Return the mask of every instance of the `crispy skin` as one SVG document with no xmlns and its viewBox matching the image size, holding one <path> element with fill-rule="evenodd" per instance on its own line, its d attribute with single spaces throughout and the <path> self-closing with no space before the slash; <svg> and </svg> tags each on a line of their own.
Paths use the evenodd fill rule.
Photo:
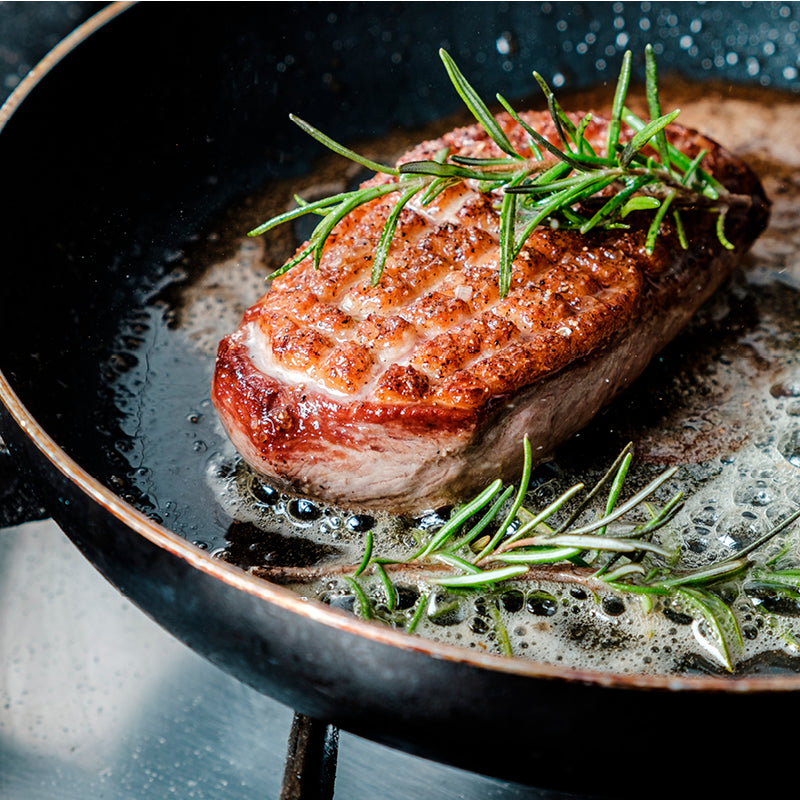
<svg viewBox="0 0 800 800">
<path fill-rule="evenodd" d="M 715 216 L 703 211 L 683 212 L 690 247 L 682 250 L 669 220 L 665 221 L 653 255 L 643 247 L 650 214 L 632 214 L 630 230 L 581 233 L 541 228 L 535 231 L 513 265 L 511 291 L 501 300 L 498 289 L 498 216 L 495 199 L 459 184 L 428 205 L 405 208 L 380 283 L 369 284 L 372 255 L 395 195 L 357 209 L 337 227 L 327 244 L 318 270 L 307 260 L 274 281 L 270 290 L 245 313 L 240 328 L 220 342 L 213 384 L 213 400 L 233 443 L 252 468 L 283 489 L 343 505 L 414 513 L 468 496 L 497 475 L 512 480 L 520 469 L 523 434 L 528 433 L 537 458 L 547 457 L 560 442 L 583 427 L 599 409 L 640 374 L 654 354 L 667 344 L 729 273 L 766 225 L 769 207 L 758 179 L 742 162 L 699 133 L 674 126 L 668 131 L 672 142 L 689 155 L 708 149 L 702 166 L 737 194 L 751 196 L 750 204 L 729 212 L 725 230 L 736 251 L 724 250 L 715 235 Z M 455 130 L 408 152 L 400 161 L 430 158 L 443 147 L 470 157 L 500 154 L 478 125 Z M 526 120 L 553 141 L 556 137 L 547 115 L 530 112 Z M 521 151 L 525 134 L 509 117 L 497 117 Z M 586 132 L 601 148 L 607 124 L 597 118 Z M 376 175 L 375 183 L 393 179 Z"/>
</svg>

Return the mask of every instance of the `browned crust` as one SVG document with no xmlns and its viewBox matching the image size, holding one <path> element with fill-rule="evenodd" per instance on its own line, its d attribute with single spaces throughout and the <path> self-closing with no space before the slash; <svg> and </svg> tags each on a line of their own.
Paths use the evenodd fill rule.
<svg viewBox="0 0 800 800">
<path fill-rule="evenodd" d="M 482 416 L 481 410 L 452 408 L 430 403 L 380 403 L 365 401 L 338 400 L 302 385 L 289 386 L 257 369 L 250 358 L 249 350 L 238 336 L 234 334 L 226 337 L 220 343 L 211 394 L 222 415 L 233 414 L 258 437 L 264 448 L 273 451 L 311 447 L 320 440 L 351 442 L 354 435 L 350 430 L 351 426 L 359 426 L 366 422 L 384 425 L 400 422 L 410 435 L 428 435 L 438 432 L 472 429 Z"/>
</svg>

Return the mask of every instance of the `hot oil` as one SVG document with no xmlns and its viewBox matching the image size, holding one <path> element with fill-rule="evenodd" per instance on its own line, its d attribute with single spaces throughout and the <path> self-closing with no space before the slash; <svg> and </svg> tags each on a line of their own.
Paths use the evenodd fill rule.
<svg viewBox="0 0 800 800">
<path fill-rule="evenodd" d="M 535 471 L 528 507 L 541 507 L 578 480 L 592 484 L 629 440 L 636 444 L 630 492 L 670 465 L 680 465 L 679 473 L 658 499 L 663 502 L 677 487 L 685 490 L 686 504 L 664 537 L 680 548 L 684 565 L 696 568 L 733 554 L 800 506 L 800 150 L 787 134 L 800 122 L 798 101 L 770 92 L 687 86 L 673 81 L 663 106 L 681 108 L 681 123 L 701 129 L 747 159 L 761 177 L 774 204 L 771 225 L 746 258 L 742 270 L 702 308 L 683 334 L 661 353 L 635 385 Z M 131 501 L 216 556 L 334 606 L 359 611 L 359 602 L 345 578 L 362 559 L 368 530 L 373 531 L 376 555 L 404 559 L 430 530 L 446 518 L 447 509 L 413 521 L 355 513 L 285 496 L 265 485 L 243 465 L 222 431 L 208 397 L 216 343 L 267 288 L 266 275 L 287 257 L 308 231 L 286 227 L 258 240 L 243 236 L 248 229 L 288 207 L 295 191 L 309 200 L 353 185 L 363 176 L 336 157 L 305 178 L 279 185 L 235 208 L 176 261 L 174 274 L 135 316 L 135 325 L 148 331 L 134 352 L 119 351 L 133 365 L 117 378 L 117 397 L 126 417 L 124 448 L 130 465 Z M 418 634 L 466 647 L 570 666 L 628 672 L 664 673 L 723 670 L 720 655 L 706 629 L 678 606 L 658 604 L 648 611 L 637 598 L 569 579 L 519 581 L 491 594 L 433 592 L 420 575 L 394 567 L 390 577 L 399 591 L 397 608 L 389 611 L 384 587 L 373 574 L 359 578 L 379 617 L 398 627 L 409 627 L 422 594 L 427 608 L 417 624 Z M 730 595 L 745 638 L 734 654 L 737 672 L 799 670 L 800 606 L 763 599 L 761 603 Z M 357 143 L 354 148 L 378 161 L 389 161 L 412 144 L 468 120 L 459 119 L 376 142 Z M 788 547 L 795 562 L 800 558 L 800 532 L 779 535 L 759 556 L 765 560 Z M 568 107 L 600 108 L 609 100 L 605 94 L 570 99 Z"/>
</svg>

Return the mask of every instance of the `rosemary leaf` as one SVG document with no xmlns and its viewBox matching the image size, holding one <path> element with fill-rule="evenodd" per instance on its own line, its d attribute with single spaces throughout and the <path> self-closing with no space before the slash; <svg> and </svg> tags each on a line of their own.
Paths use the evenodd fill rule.
<svg viewBox="0 0 800 800">
<path fill-rule="evenodd" d="M 667 196 L 662 201 L 660 206 L 656 212 L 649 228 L 646 238 L 645 249 L 648 254 L 652 254 L 655 247 L 655 242 L 658 235 L 661 223 L 675 196 L 674 191 L 670 190 Z"/>
<path fill-rule="evenodd" d="M 687 166 L 681 179 L 681 183 L 686 186 L 690 185 L 694 179 L 699 169 L 700 164 L 707 153 L 707 149 L 702 149 Z"/>
<path fill-rule="evenodd" d="M 648 43 L 645 48 L 645 70 L 646 92 L 649 114 L 652 120 L 661 117 L 661 109 L 658 91 L 656 62 L 653 47 Z M 663 128 L 656 133 L 655 145 L 665 169 L 669 171 L 670 166 L 669 153 L 665 132 Z"/>
<path fill-rule="evenodd" d="M 585 137 L 586 130 L 593 117 L 591 113 L 586 113 L 582 119 L 576 129 L 576 144 L 578 153 L 583 156 L 595 156 L 594 150 L 591 144 Z"/>
<path fill-rule="evenodd" d="M 564 492 L 538 514 L 535 515 L 502 543 L 501 550 L 505 550 L 511 547 L 515 543 L 525 537 L 529 532 L 534 531 L 537 527 L 565 505 L 573 497 L 585 487 L 581 482 L 574 485 Z M 548 534 L 548 537 L 552 537 L 556 534 Z"/>
<path fill-rule="evenodd" d="M 532 537 L 530 541 L 536 544 L 558 545 L 586 550 L 595 549 L 604 551 L 621 552 L 648 551 L 668 558 L 673 554 L 663 547 L 652 542 L 602 536 L 563 534 L 558 536 L 538 537 Z"/>
<path fill-rule="evenodd" d="M 367 597 L 362 588 L 357 581 L 349 576 L 344 576 L 344 580 L 350 587 L 356 599 L 357 611 L 358 616 L 364 619 L 372 619 L 372 614 L 371 605 Z"/>
<path fill-rule="evenodd" d="M 583 512 L 600 492 L 603 491 L 606 486 L 618 472 L 620 466 L 628 456 L 632 449 L 632 443 L 628 442 L 618 455 L 615 460 L 601 478 L 555 532 L 561 533 L 568 529 Z"/>
<path fill-rule="evenodd" d="M 295 197 L 298 207 L 277 216 L 248 232 L 247 235 L 252 237 L 260 235 L 276 227 L 310 213 L 329 208 L 352 196 L 352 191 L 335 195 L 310 203 L 303 201 L 302 198 Z"/>
<path fill-rule="evenodd" d="M 796 588 L 781 581 L 760 580 L 747 583 L 747 589 L 748 593 L 759 593 L 768 592 L 797 603 L 800 602 L 800 588 Z"/>
<path fill-rule="evenodd" d="M 796 653 L 800 650 L 800 640 L 784 625 L 779 622 L 774 616 L 770 614 L 766 618 L 768 624 L 785 643 Z"/>
<path fill-rule="evenodd" d="M 645 568 L 639 563 L 629 563 L 614 570 L 603 573 L 603 580 L 609 583 L 615 583 L 624 578 L 627 578 L 633 575 L 644 575 L 646 572 Z"/>
<path fill-rule="evenodd" d="M 639 195 L 629 199 L 621 209 L 619 215 L 623 218 L 634 211 L 649 210 L 654 210 L 660 206 L 660 200 L 655 197 L 644 195 Z"/>
<path fill-rule="evenodd" d="M 515 225 L 517 200 L 516 195 L 507 191 L 503 196 L 501 207 L 500 221 L 501 225 L 499 235 L 499 273 L 498 277 L 499 287 L 499 293 L 501 297 L 507 296 L 511 283 L 511 274 L 513 262 L 516 254 L 515 249 Z"/>
<path fill-rule="evenodd" d="M 457 569 L 460 569 L 469 574 L 480 574 L 481 570 L 472 563 L 451 553 L 440 553 L 435 554 L 435 559 Z"/>
<path fill-rule="evenodd" d="M 478 562 L 490 552 L 494 550 L 505 535 L 507 530 L 516 517 L 521 506 L 528 488 L 532 466 L 532 454 L 529 439 L 526 433 L 523 439 L 523 470 L 516 496 L 511 508 L 491 540 L 475 557 L 474 562 Z"/>
<path fill-rule="evenodd" d="M 776 589 L 777 588 L 789 588 L 800 592 L 800 570 L 796 569 L 782 570 L 775 570 L 753 569 L 748 577 L 748 585 L 754 585 L 760 587 Z"/>
<path fill-rule="evenodd" d="M 716 232 L 719 241 L 726 249 L 731 250 L 735 249 L 734 245 L 726 238 L 724 231 L 725 220 L 727 213 L 727 206 L 720 209 L 717 218 Z"/>
<path fill-rule="evenodd" d="M 600 174 L 590 173 L 577 179 L 562 190 L 557 192 L 548 199 L 533 207 L 538 211 L 542 208 L 546 209 L 548 214 L 552 214 L 561 207 L 568 207 L 604 190 L 615 182 L 619 176 L 615 173 L 601 172 Z M 518 187 L 508 187 L 506 191 L 518 191 L 524 194 L 527 188 L 526 184 Z M 539 187 L 531 187 L 535 192 Z"/>
<path fill-rule="evenodd" d="M 683 492 L 678 492 L 662 509 L 661 511 L 646 522 L 633 528 L 625 538 L 639 538 L 651 536 L 654 532 L 668 524 L 683 507 Z M 617 534 L 622 538 L 623 534 Z"/>
<path fill-rule="evenodd" d="M 620 592 L 636 594 L 646 596 L 660 596 L 664 597 L 669 596 L 673 593 L 666 588 L 658 585 L 644 585 L 632 583 L 616 581 L 610 581 L 604 578 L 603 581 L 610 587 Z"/>
<path fill-rule="evenodd" d="M 540 205 L 534 206 L 531 218 L 527 221 L 518 238 L 518 242 L 514 255 L 516 257 L 535 228 L 560 208 L 578 202 L 583 198 L 602 190 L 613 183 L 616 178 L 604 175 L 599 178 L 595 176 L 588 176 L 574 186 L 564 189 L 545 201 Z M 524 191 L 524 186 L 514 187 Z M 507 188 L 507 192 L 512 190 Z"/>
<path fill-rule="evenodd" d="M 319 266 L 323 247 L 329 235 L 337 224 L 356 208 L 369 201 L 400 190 L 400 184 L 389 183 L 346 194 L 336 208 L 326 215 L 312 234 L 310 241 L 314 258 L 315 269 Z"/>
<path fill-rule="evenodd" d="M 727 194 L 727 190 L 712 176 L 703 170 L 696 169 L 697 177 L 703 183 L 695 188 L 698 193 L 711 200 L 715 200 Z M 684 172 L 690 168 L 692 159 L 672 145 L 667 144 L 670 161 L 674 166 Z M 623 113 L 623 119 L 633 130 L 641 131 L 646 123 L 626 108 Z"/>
<path fill-rule="evenodd" d="M 595 183 L 605 179 L 609 181 L 608 185 L 623 176 L 620 171 L 610 172 L 606 171 L 601 174 L 595 172 L 574 174 L 559 180 L 552 180 L 545 183 L 536 180 L 529 182 L 518 183 L 505 187 L 505 192 L 523 195 L 532 199 L 549 195 L 554 195 L 563 191 L 574 190 L 585 190 L 587 186 L 591 189 Z"/>
<path fill-rule="evenodd" d="M 488 169 L 480 170 L 463 166 L 453 163 L 442 164 L 435 161 L 411 161 L 403 163 L 399 168 L 399 173 L 405 175 L 423 175 L 444 178 L 453 177 L 465 180 L 483 180 L 497 178 L 497 173 Z"/>
<path fill-rule="evenodd" d="M 272 272 L 269 276 L 271 280 L 284 274 L 292 268 L 307 258 L 314 250 L 316 243 L 312 241 L 307 247 L 300 251 L 291 259 L 279 268 Z"/>
<path fill-rule="evenodd" d="M 502 654 L 509 657 L 513 655 L 511 644 L 506 628 L 499 610 L 496 605 L 492 605 L 491 608 L 495 629 L 496 638 Z"/>
<path fill-rule="evenodd" d="M 760 548 L 769 541 L 787 529 L 800 519 L 800 508 L 797 508 L 795 511 L 780 521 L 764 535 L 758 538 L 750 544 L 740 550 L 734 557 L 739 558 L 746 556 Z"/>
<path fill-rule="evenodd" d="M 625 188 L 609 199 L 595 214 L 592 218 L 582 224 L 579 229 L 581 233 L 585 233 L 599 225 L 602 221 L 610 218 L 620 209 L 630 201 L 635 193 L 641 190 L 644 186 L 653 181 L 652 177 L 646 176 L 639 176 L 635 179 L 627 182 Z"/>
<path fill-rule="evenodd" d="M 527 565 L 502 567 L 497 569 L 479 571 L 478 573 L 455 576 L 447 576 L 431 579 L 431 582 L 444 587 L 459 588 L 482 587 L 501 582 L 522 575 L 528 571 Z"/>
<path fill-rule="evenodd" d="M 505 109 L 512 117 L 526 132 L 534 141 L 538 145 L 565 164 L 576 169 L 584 169 L 584 162 L 573 157 L 572 151 L 562 151 L 524 121 L 508 102 L 501 95 L 497 95 L 497 99 Z"/>
<path fill-rule="evenodd" d="M 452 163 L 464 166 L 481 167 L 488 169 L 497 168 L 504 168 L 508 171 L 516 172 L 520 168 L 519 159 L 501 158 L 483 158 L 463 156 L 455 154 L 450 158 Z"/>
<path fill-rule="evenodd" d="M 372 530 L 368 530 L 366 536 L 364 555 L 360 564 L 353 575 L 354 578 L 362 574 L 370 562 L 372 557 L 373 545 L 373 534 Z"/>
<path fill-rule="evenodd" d="M 666 470 L 659 476 L 652 481 L 643 489 L 620 506 L 617 506 L 611 514 L 605 516 L 600 519 L 572 531 L 573 535 L 584 535 L 593 532 L 618 519 L 641 503 L 648 497 L 654 493 L 661 485 L 674 476 L 678 468 L 672 467 Z"/>
<path fill-rule="evenodd" d="M 629 451 L 622 461 L 615 476 L 607 501 L 605 509 L 605 516 L 610 515 L 614 508 L 621 492 L 632 459 L 632 455 Z M 605 535 L 607 526 L 605 525 L 598 529 L 597 535 L 601 536 Z"/>
<path fill-rule="evenodd" d="M 713 564 L 705 568 L 699 569 L 687 574 L 660 581 L 660 584 L 666 587 L 690 586 L 696 586 L 713 583 L 728 579 L 745 570 L 749 567 L 749 561 L 743 557 Z"/>
<path fill-rule="evenodd" d="M 429 600 L 429 595 L 425 593 L 421 593 L 414 608 L 414 611 L 405 630 L 410 634 L 414 632 L 425 613 Z"/>
<path fill-rule="evenodd" d="M 609 157 L 613 157 L 617 150 L 621 125 L 621 119 L 630 80 L 632 55 L 630 51 L 625 51 L 619 77 L 615 93 L 607 136 L 607 153 Z"/>
<path fill-rule="evenodd" d="M 449 188 L 459 183 L 461 179 L 455 178 L 440 178 L 432 181 L 420 199 L 421 206 L 429 205 L 434 200 L 443 192 Z"/>
<path fill-rule="evenodd" d="M 455 551 L 472 543 L 497 516 L 502 507 L 514 491 L 514 485 L 509 485 L 485 514 L 467 533 L 463 538 L 449 546 L 451 551 Z"/>
<path fill-rule="evenodd" d="M 440 49 L 440 55 L 448 75 L 461 98 L 478 121 L 501 150 L 513 157 L 521 160 L 522 158 L 515 150 L 502 129 L 483 101 L 458 68 L 453 60 L 445 50 Z"/>
<path fill-rule="evenodd" d="M 683 224 L 682 218 L 677 209 L 674 209 L 672 214 L 675 226 L 677 236 L 678 236 L 680 246 L 684 250 L 688 250 L 688 241 Z"/>
<path fill-rule="evenodd" d="M 368 169 L 376 172 L 391 175 L 398 175 L 397 168 L 378 163 L 366 158 L 344 146 L 336 142 L 310 124 L 295 115 L 291 114 L 288 117 L 305 132 L 324 145 L 336 153 L 363 166 Z"/>
<path fill-rule="evenodd" d="M 443 526 L 427 545 L 423 546 L 410 560 L 416 560 L 424 557 L 433 551 L 442 547 L 449 538 L 459 529 L 462 524 L 491 500 L 501 487 L 502 481 L 497 479 L 466 505 Z"/>
<path fill-rule="evenodd" d="M 627 167 L 636 153 L 649 143 L 652 138 L 660 133 L 663 133 L 663 129 L 679 115 L 680 110 L 676 110 L 660 117 L 649 122 L 639 131 L 634 136 L 626 145 L 619 157 L 619 164 L 623 167 Z"/>
<path fill-rule="evenodd" d="M 418 181 L 404 189 L 389 215 L 385 224 L 374 255 L 371 276 L 371 286 L 376 286 L 380 280 L 401 212 L 406 205 L 423 187 Z"/>
<path fill-rule="evenodd" d="M 491 558 L 510 564 L 532 564 L 555 563 L 572 559 L 578 556 L 583 552 L 581 548 L 548 546 L 535 548 L 497 553 Z"/>
<path fill-rule="evenodd" d="M 383 587 L 386 600 L 387 609 L 391 612 L 397 608 L 398 600 L 398 592 L 396 587 L 390 579 L 385 569 L 381 563 L 376 563 L 375 568 Z"/>
<path fill-rule="evenodd" d="M 708 634 L 707 638 L 721 662 L 729 672 L 733 672 L 733 667 L 730 649 L 728 642 L 728 633 L 732 632 L 736 640 L 741 644 L 741 633 L 737 622 L 730 609 L 718 598 L 707 591 L 686 587 L 676 590 L 681 602 L 700 615 L 705 623 Z"/>
<path fill-rule="evenodd" d="M 571 152 L 570 144 L 564 129 L 566 128 L 568 132 L 572 135 L 574 142 L 575 127 L 572 122 L 557 102 L 555 95 L 541 74 L 535 71 L 533 75 L 543 92 L 545 96 L 549 111 L 559 137 L 566 151 Z"/>
</svg>

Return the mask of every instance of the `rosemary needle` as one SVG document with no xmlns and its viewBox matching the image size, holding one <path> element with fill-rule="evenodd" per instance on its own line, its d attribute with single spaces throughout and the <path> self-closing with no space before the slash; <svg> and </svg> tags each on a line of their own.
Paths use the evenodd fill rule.
<svg viewBox="0 0 800 800">
<path fill-rule="evenodd" d="M 363 558 L 359 566 L 354 573 L 352 577 L 357 577 L 366 569 L 372 558 L 373 542 L 373 534 L 371 530 L 368 530 L 366 536 L 366 540 Z"/>
<path fill-rule="evenodd" d="M 505 518 L 492 538 L 482 550 L 475 557 L 474 561 L 479 562 L 489 552 L 495 549 L 506 533 L 510 525 L 515 519 L 525 497 L 530 479 L 532 466 L 532 456 L 530 442 L 526 434 L 523 441 L 524 462 L 522 475 L 515 499 Z"/>
</svg>

